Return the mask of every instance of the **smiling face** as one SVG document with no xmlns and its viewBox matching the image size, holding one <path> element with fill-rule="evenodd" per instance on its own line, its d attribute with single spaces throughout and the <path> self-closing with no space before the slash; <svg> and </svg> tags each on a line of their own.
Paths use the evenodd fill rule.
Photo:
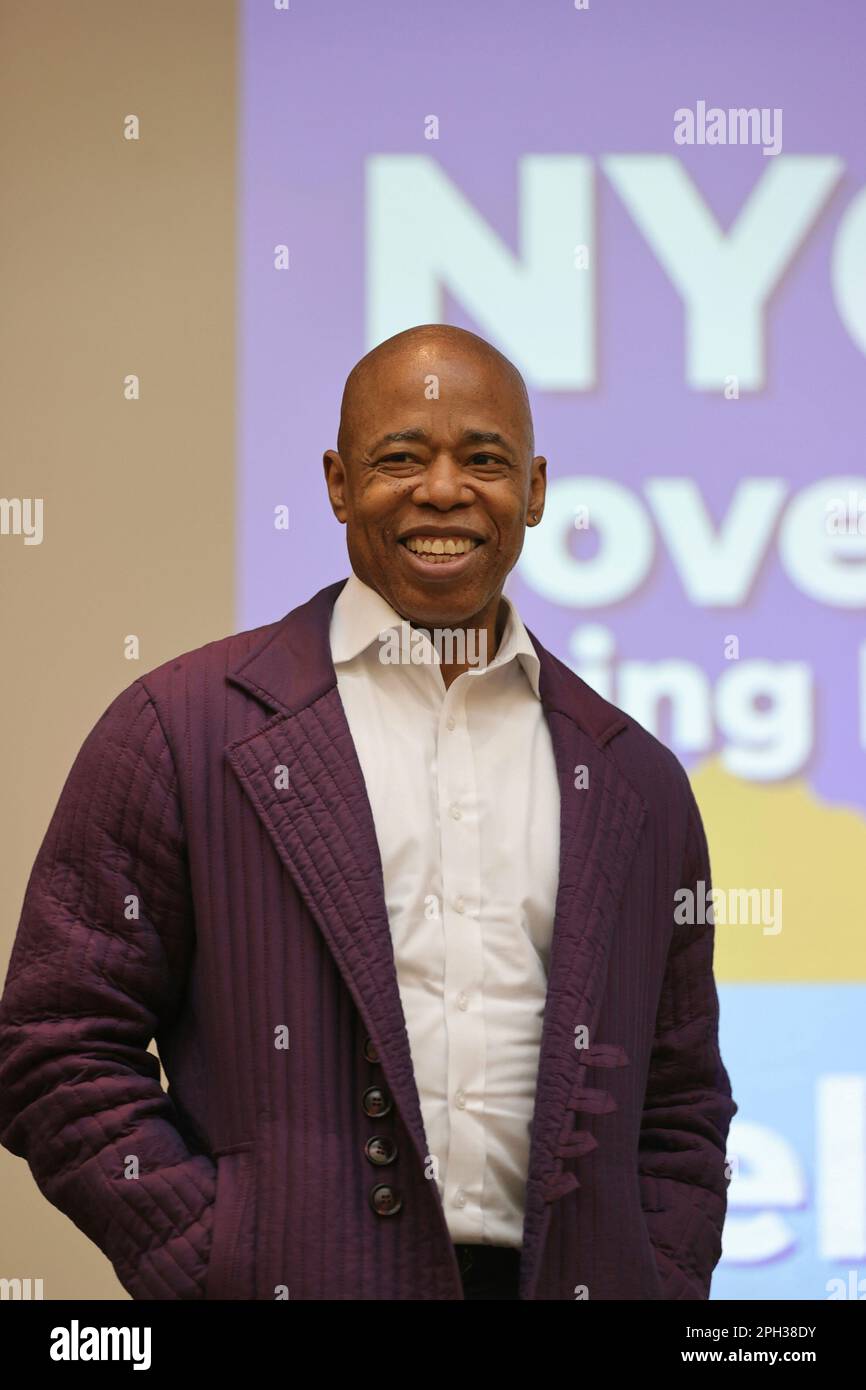
<svg viewBox="0 0 866 1390">
<path fill-rule="evenodd" d="M 377 348 L 352 371 L 344 394 L 338 450 L 323 455 L 333 513 L 347 525 L 347 545 L 353 570 L 361 580 L 381 594 L 401 616 L 423 626 L 486 626 L 495 621 L 504 580 L 520 556 L 526 524 L 536 525 L 543 511 L 546 460 L 533 456 L 532 424 L 522 380 L 509 362 L 475 335 L 441 325 L 409 330 Z"/>
</svg>

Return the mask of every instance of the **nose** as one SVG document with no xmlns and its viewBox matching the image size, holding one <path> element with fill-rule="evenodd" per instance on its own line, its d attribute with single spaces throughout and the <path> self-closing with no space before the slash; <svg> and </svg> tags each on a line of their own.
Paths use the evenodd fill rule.
<svg viewBox="0 0 866 1390">
<path fill-rule="evenodd" d="M 467 482 L 460 464 L 444 450 L 432 460 L 420 478 L 413 492 L 413 501 L 417 506 L 429 505 L 444 511 L 458 505 L 472 503 L 473 493 Z"/>
</svg>

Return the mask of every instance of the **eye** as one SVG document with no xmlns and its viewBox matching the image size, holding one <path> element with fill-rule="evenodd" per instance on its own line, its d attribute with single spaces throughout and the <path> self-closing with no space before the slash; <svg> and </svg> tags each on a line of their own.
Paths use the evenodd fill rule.
<svg viewBox="0 0 866 1390">
<path fill-rule="evenodd" d="M 389 471 L 406 471 L 420 466 L 419 460 L 409 453 L 405 452 L 398 452 L 383 457 L 375 463 L 377 468 L 385 468 Z"/>
<path fill-rule="evenodd" d="M 470 463 L 479 465 L 489 470 L 491 466 L 506 468 L 509 466 L 506 461 L 497 456 L 490 454 L 481 453 L 471 456 Z"/>
</svg>

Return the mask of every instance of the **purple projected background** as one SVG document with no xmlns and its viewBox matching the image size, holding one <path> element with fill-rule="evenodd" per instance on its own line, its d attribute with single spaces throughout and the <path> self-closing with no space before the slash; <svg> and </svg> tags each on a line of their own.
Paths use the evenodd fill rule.
<svg viewBox="0 0 866 1390">
<path fill-rule="evenodd" d="M 271 0 L 247 0 L 241 11 L 239 498 L 238 627 L 269 622 L 348 570 L 344 533 L 328 507 L 321 466 L 323 449 L 335 446 L 340 394 L 349 367 L 371 346 L 365 316 L 365 168 L 371 155 L 406 154 L 432 159 L 518 258 L 518 158 L 530 154 L 581 154 L 594 160 L 597 383 L 586 391 L 539 391 L 529 379 L 538 450 L 549 459 L 549 478 L 597 474 L 623 483 L 644 505 L 648 524 L 657 531 L 642 490 L 648 477 L 693 477 L 716 524 L 722 522 L 740 478 L 782 477 L 790 498 L 803 486 L 833 474 L 862 475 L 865 356 L 841 319 L 831 285 L 831 257 L 841 220 L 866 184 L 861 58 L 866 40 L 866 10 L 848 5 L 739 0 L 715 8 L 678 0 L 657 4 L 518 3 L 514 0 L 442 0 L 438 3 L 302 3 L 275 12 Z M 675 145 L 674 111 L 703 101 L 721 107 L 782 108 L 785 155 L 838 156 L 842 171 L 769 300 L 765 315 L 766 385 L 735 400 L 691 388 L 686 379 L 684 301 L 598 161 L 610 154 L 661 154 L 678 159 L 725 230 L 774 161 L 758 148 Z M 865 753 L 858 741 L 858 644 L 864 641 L 861 609 L 835 607 L 803 595 L 780 564 L 774 532 L 746 603 L 733 609 L 693 604 L 657 532 L 655 562 L 637 593 L 607 608 L 585 611 L 544 600 L 517 571 L 508 587 L 530 629 L 566 661 L 569 638 L 581 621 L 605 624 L 616 636 L 617 656 L 650 661 L 674 656 L 698 664 L 714 683 L 724 670 L 723 637 L 736 632 L 743 656 L 809 663 L 815 684 L 815 749 L 799 775 L 827 802 L 866 809 Z M 715 1296 L 826 1298 L 824 1280 L 840 1269 L 821 1262 L 810 1171 L 789 1248 L 720 1268 Z M 734 1026 L 767 1029 L 749 1040 L 757 1087 L 772 1085 L 774 1008 L 785 1008 L 785 991 L 751 984 L 754 1012 L 722 1013 L 734 1052 Z M 804 1110 L 789 1116 L 785 1137 L 809 1170 L 812 1145 Z M 439 318 L 497 339 L 443 288 Z M 820 989 L 815 1008 L 863 1010 L 863 990 Z M 747 1078 L 731 1073 L 742 1116 L 751 1119 Z M 834 1071 L 863 1069 L 863 1053 L 827 1061 Z M 860 1225 L 840 1268 L 865 1258 Z M 432 112 L 441 121 L 438 141 L 424 139 L 424 120 Z M 290 270 L 274 270 L 274 247 L 289 246 Z M 289 531 L 274 530 L 277 505 L 290 507 Z M 864 979 L 863 955 L 847 978 Z"/>
</svg>

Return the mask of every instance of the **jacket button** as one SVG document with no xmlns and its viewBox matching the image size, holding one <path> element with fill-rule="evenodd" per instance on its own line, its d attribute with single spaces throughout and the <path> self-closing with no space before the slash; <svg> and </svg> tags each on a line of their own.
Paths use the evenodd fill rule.
<svg viewBox="0 0 866 1390">
<path fill-rule="evenodd" d="M 374 1212 L 381 1216 L 390 1216 L 399 1212 L 402 1207 L 402 1199 L 395 1190 L 386 1184 L 378 1184 L 370 1191 L 370 1203 Z"/>
<path fill-rule="evenodd" d="M 365 1145 L 365 1154 L 369 1161 L 377 1166 L 384 1166 L 394 1162 L 397 1155 L 397 1146 L 392 1138 L 384 1136 L 372 1136 Z"/>
<path fill-rule="evenodd" d="M 390 1098 L 384 1090 L 375 1086 L 367 1089 L 363 1094 L 362 1103 L 364 1111 L 370 1118 L 378 1118 L 386 1115 L 392 1110 L 392 1103 Z"/>
<path fill-rule="evenodd" d="M 365 1041 L 364 1048 L 364 1054 L 367 1060 L 371 1063 L 376 1064 L 380 1062 L 380 1058 L 372 1039 L 368 1037 Z"/>
</svg>

